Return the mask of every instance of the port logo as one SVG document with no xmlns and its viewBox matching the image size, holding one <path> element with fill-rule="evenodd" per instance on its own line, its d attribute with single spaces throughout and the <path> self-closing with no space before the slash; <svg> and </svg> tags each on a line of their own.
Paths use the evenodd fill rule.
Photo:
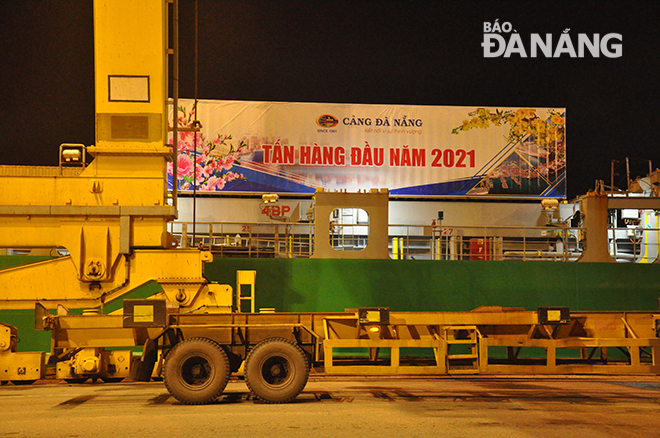
<svg viewBox="0 0 660 438">
<path fill-rule="evenodd" d="M 322 127 L 323 128 L 332 128 L 338 125 L 339 121 L 336 117 L 332 116 L 333 115 L 324 114 L 317 118 L 316 122 L 318 126 Z"/>
</svg>

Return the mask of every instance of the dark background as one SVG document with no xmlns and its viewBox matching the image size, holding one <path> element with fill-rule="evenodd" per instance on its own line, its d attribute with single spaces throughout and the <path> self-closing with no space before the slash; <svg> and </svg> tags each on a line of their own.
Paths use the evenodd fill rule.
<svg viewBox="0 0 660 438">
<path fill-rule="evenodd" d="M 625 157 L 630 157 L 632 177 L 648 173 L 648 160 L 652 160 L 654 169 L 660 166 L 660 145 L 656 134 L 660 93 L 659 50 L 660 1 L 337 1 L 221 1 L 199 0 L 199 49 L 198 98 L 207 99 L 513 107 L 567 107 L 567 183 L 569 199 L 594 187 L 595 179 L 604 179 L 609 186 L 611 160 L 618 160 L 616 186 L 625 187 Z M 57 165 L 57 147 L 64 142 L 94 144 L 94 101 L 92 1 L 3 0 L 0 5 L 0 164 Z M 578 34 L 622 33 L 624 55 L 619 58 L 520 58 L 484 58 L 482 46 L 484 22 L 510 22 L 528 46 L 529 33 L 552 33 L 554 40 L 568 27 L 576 42 Z M 194 97 L 194 0 L 181 0 L 181 97 Z"/>
</svg>

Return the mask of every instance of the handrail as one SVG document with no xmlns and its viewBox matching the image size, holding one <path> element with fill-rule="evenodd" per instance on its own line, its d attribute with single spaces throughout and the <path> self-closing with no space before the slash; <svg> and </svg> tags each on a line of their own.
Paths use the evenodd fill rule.
<svg viewBox="0 0 660 438">
<path fill-rule="evenodd" d="M 423 260 L 477 260 L 576 261 L 584 249 L 582 240 L 586 230 L 580 227 L 551 226 L 471 225 L 462 226 L 447 224 L 427 225 L 389 223 L 389 245 L 391 258 Z M 197 239 L 193 243 L 187 235 L 188 246 L 202 246 L 222 255 L 228 254 L 251 257 L 310 257 L 313 253 L 315 226 L 312 222 L 284 222 L 198 221 Z M 658 229 L 637 230 L 638 236 L 644 236 L 643 242 L 637 238 L 628 243 L 625 236 L 634 231 L 623 228 L 611 228 L 609 232 L 612 257 L 621 262 L 652 263 L 660 259 L 660 246 L 656 238 L 660 233 Z M 329 234 L 329 238 L 340 235 L 344 238 L 332 240 L 337 250 L 364 247 L 368 242 L 368 225 L 334 224 L 335 234 Z M 178 221 L 170 224 L 170 233 L 183 240 L 182 230 L 192 222 Z"/>
</svg>

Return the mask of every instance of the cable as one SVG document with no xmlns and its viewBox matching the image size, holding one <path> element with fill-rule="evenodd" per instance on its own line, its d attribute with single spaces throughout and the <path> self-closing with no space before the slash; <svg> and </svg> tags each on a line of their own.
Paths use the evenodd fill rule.
<svg viewBox="0 0 660 438">
<path fill-rule="evenodd" d="M 200 123 L 197 118 L 198 90 L 198 0 L 195 0 L 195 19 L 194 28 L 195 32 L 194 51 L 194 101 L 193 110 L 195 115 L 195 119 L 193 123 L 193 127 L 199 127 Z M 193 235 L 192 240 L 193 246 L 195 245 L 196 231 L 196 211 L 197 189 L 197 147 L 198 131 L 194 131 L 194 158 L 193 167 L 194 171 L 193 178 Z"/>
</svg>

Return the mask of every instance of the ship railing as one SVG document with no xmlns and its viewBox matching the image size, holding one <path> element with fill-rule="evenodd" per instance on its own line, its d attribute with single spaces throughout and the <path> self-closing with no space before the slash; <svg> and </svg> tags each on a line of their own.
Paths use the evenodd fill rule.
<svg viewBox="0 0 660 438">
<path fill-rule="evenodd" d="M 576 261 L 585 249 L 585 229 L 577 227 L 549 226 L 522 227 L 518 226 L 461 226 L 443 225 L 389 224 L 388 249 L 391 258 L 398 260 L 458 260 L 491 261 L 511 260 L 524 261 Z M 195 222 L 173 222 L 168 229 L 179 241 L 181 247 L 199 247 L 210 250 L 221 257 L 275 257 L 310 258 L 314 251 L 314 224 L 309 222 Z M 623 228 L 610 228 L 609 233 L 610 254 L 618 262 L 653 263 L 660 260 L 659 229 L 632 230 Z M 325 231 L 332 247 L 339 251 L 362 251 L 369 243 L 369 224 L 352 225 L 332 224 L 331 230 Z"/>
<path fill-rule="evenodd" d="M 391 255 L 395 259 L 436 260 L 468 260 L 489 261 L 493 260 L 550 261 L 576 261 L 582 253 L 581 228 L 575 228 L 544 226 L 529 227 L 511 226 L 454 226 L 450 225 L 414 226 L 403 224 L 391 224 L 389 228 Z"/>
<path fill-rule="evenodd" d="M 179 246 L 185 248 L 194 247 L 209 250 L 221 257 L 255 257 L 259 258 L 296 257 L 309 258 L 313 252 L 313 224 L 306 222 L 209 222 L 190 222 L 178 221 L 168 224 L 168 230 L 179 242 Z"/>
<path fill-rule="evenodd" d="M 608 241 L 610 254 L 618 262 L 647 263 L 660 263 L 660 228 L 638 227 L 614 228 L 608 228 Z"/>
</svg>

